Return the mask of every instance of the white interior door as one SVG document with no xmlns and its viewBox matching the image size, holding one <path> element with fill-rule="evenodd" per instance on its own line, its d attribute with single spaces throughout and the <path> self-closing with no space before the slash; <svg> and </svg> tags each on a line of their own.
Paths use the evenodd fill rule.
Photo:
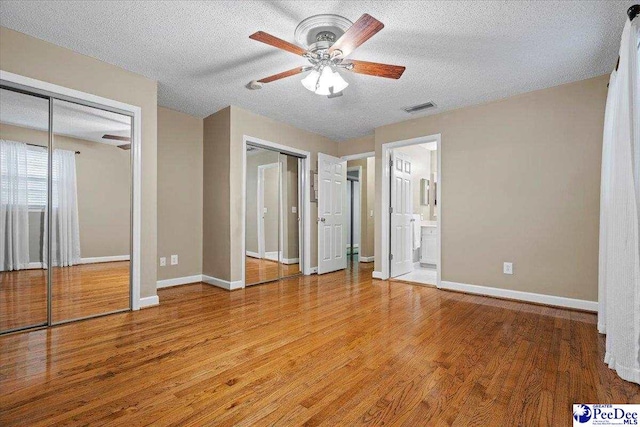
<svg viewBox="0 0 640 427">
<path fill-rule="evenodd" d="M 396 277 L 408 273 L 413 270 L 412 243 L 412 236 L 411 221 L 413 212 L 412 201 L 411 175 L 412 163 L 410 157 L 394 150 L 391 155 L 391 199 L 390 214 L 391 218 L 390 277 Z"/>
<path fill-rule="evenodd" d="M 347 196 L 346 161 L 318 152 L 318 267 L 318 274 L 345 269 L 347 265 L 346 251 L 348 211 L 346 211 L 347 203 Z"/>
</svg>

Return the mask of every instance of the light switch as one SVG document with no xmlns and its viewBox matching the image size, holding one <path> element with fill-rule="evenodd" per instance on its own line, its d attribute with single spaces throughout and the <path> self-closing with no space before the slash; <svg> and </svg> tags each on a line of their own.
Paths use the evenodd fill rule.
<svg viewBox="0 0 640 427">
<path fill-rule="evenodd" d="M 294 214 L 297 213 L 297 208 L 296 206 L 292 206 L 291 208 L 291 212 Z"/>
<path fill-rule="evenodd" d="M 370 210 L 370 217 L 373 217 L 374 215 L 374 210 Z"/>
<path fill-rule="evenodd" d="M 162 266 L 166 266 L 166 257 L 160 257 L 160 264 L 161 268 Z"/>
<path fill-rule="evenodd" d="M 268 210 L 265 206 L 263 209 L 263 213 L 266 214 L 267 214 Z"/>
<path fill-rule="evenodd" d="M 171 265 L 177 265 L 178 263 L 178 255 L 171 255 Z"/>
</svg>

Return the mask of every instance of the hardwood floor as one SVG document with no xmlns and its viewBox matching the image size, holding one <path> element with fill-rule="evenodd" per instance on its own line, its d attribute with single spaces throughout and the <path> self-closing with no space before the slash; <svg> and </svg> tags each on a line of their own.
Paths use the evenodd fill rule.
<svg viewBox="0 0 640 427">
<path fill-rule="evenodd" d="M 299 264 L 281 264 L 277 262 L 265 259 L 259 259 L 246 256 L 245 278 L 246 284 L 255 284 L 272 280 L 276 280 L 280 277 L 290 276 L 301 273 Z"/>
<path fill-rule="evenodd" d="M 572 403 L 640 403 L 640 386 L 623 381 L 603 364 L 604 338 L 596 333 L 596 315 L 456 293 L 396 282 L 371 280 L 371 264 L 362 264 L 354 271 L 294 278 L 232 292 L 199 283 L 159 290 L 161 306 L 0 338 L 0 426 L 88 425 L 346 425 L 421 425 L 570 426 Z"/>
<path fill-rule="evenodd" d="M 129 307 L 129 261 L 89 264 L 53 269 L 52 304 L 52 319 L 56 322 L 99 314 Z M 0 330 L 5 330 L 47 322 L 46 306 L 47 302 L 46 277 L 46 270 L 34 270 L 0 272 Z"/>
</svg>

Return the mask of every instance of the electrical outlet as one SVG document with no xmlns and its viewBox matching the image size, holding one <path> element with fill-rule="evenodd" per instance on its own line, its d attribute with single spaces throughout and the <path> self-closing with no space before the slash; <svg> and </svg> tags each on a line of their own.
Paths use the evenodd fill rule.
<svg viewBox="0 0 640 427">
<path fill-rule="evenodd" d="M 513 273 L 513 264 L 510 262 L 504 262 L 503 267 L 503 273 L 505 274 L 512 275 Z"/>
<path fill-rule="evenodd" d="M 298 213 L 297 212 L 297 206 L 292 206 L 291 211 L 294 214 Z"/>
<path fill-rule="evenodd" d="M 370 215 L 368 216 L 373 217 L 374 215 L 374 210 L 370 210 Z"/>
<path fill-rule="evenodd" d="M 160 257 L 160 265 L 161 267 L 166 266 L 166 257 Z"/>
<path fill-rule="evenodd" d="M 171 265 L 177 265 L 178 263 L 178 255 L 171 255 Z"/>
</svg>

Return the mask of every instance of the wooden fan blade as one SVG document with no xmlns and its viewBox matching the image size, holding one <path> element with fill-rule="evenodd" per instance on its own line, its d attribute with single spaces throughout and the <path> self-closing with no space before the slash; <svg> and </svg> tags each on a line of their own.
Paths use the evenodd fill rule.
<svg viewBox="0 0 640 427">
<path fill-rule="evenodd" d="M 302 56 L 308 51 L 296 45 L 286 41 L 264 32 L 259 31 L 249 36 L 249 38 L 272 46 L 280 49 L 285 50 L 294 54 Z"/>
<path fill-rule="evenodd" d="M 342 57 L 346 57 L 362 44 L 378 32 L 384 28 L 384 24 L 367 14 L 363 14 L 329 49 L 330 54 L 338 50 L 342 53 Z"/>
<path fill-rule="evenodd" d="M 304 72 L 304 67 L 296 67 L 296 68 L 279 73 L 262 79 L 258 80 L 258 82 L 263 83 L 269 83 L 273 81 L 292 76 Z"/>
<path fill-rule="evenodd" d="M 356 73 L 388 78 L 395 79 L 399 79 L 405 70 L 405 66 L 401 66 L 355 60 L 348 60 L 354 66 L 350 70 Z"/>
<path fill-rule="evenodd" d="M 105 139 L 115 140 L 122 141 L 130 141 L 130 137 L 120 136 L 116 135 L 104 134 L 102 138 Z"/>
</svg>

